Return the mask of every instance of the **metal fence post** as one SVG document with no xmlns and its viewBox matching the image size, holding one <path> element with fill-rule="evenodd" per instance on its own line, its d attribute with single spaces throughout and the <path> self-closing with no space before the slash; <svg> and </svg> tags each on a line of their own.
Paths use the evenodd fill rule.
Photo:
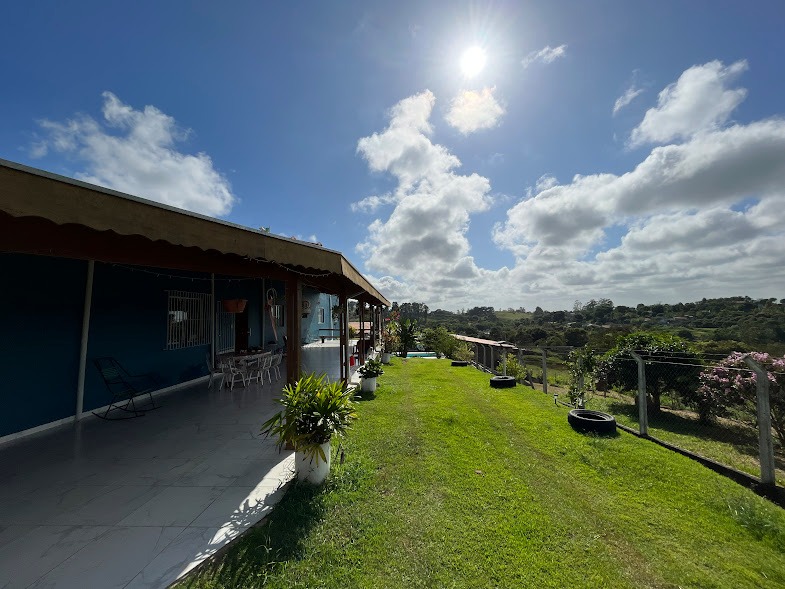
<svg viewBox="0 0 785 589">
<path fill-rule="evenodd" d="M 757 418 L 759 430 L 759 452 L 762 484 L 769 485 L 775 485 L 775 467 L 771 429 L 771 423 L 769 393 L 769 385 L 768 372 L 748 356 L 743 360 L 756 373 L 757 407 Z"/>
<path fill-rule="evenodd" d="M 648 419 L 647 408 L 646 387 L 645 364 L 642 358 L 635 352 L 631 352 L 632 357 L 635 359 L 638 369 L 638 394 L 639 416 L 639 430 L 641 435 L 648 435 Z"/>
<path fill-rule="evenodd" d="M 547 394 L 548 392 L 547 364 L 547 348 L 541 348 L 542 362 L 542 368 L 543 392 Z"/>
</svg>

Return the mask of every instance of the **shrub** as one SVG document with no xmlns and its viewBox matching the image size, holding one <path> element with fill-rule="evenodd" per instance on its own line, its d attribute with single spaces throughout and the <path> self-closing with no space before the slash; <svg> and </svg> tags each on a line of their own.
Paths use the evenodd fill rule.
<svg viewBox="0 0 785 589">
<path fill-rule="evenodd" d="M 602 379 L 610 386 L 616 386 L 624 390 L 638 390 L 638 371 L 637 364 L 630 352 L 636 352 L 645 359 L 654 361 L 646 366 L 646 387 L 649 403 L 653 411 L 660 411 L 661 395 L 670 392 L 681 398 L 688 397 L 697 389 L 699 370 L 694 366 L 699 360 L 697 353 L 688 343 L 675 336 L 660 333 L 638 332 L 620 338 L 615 346 L 604 355 L 598 365 L 597 378 Z"/>
<path fill-rule="evenodd" d="M 729 407 L 746 405 L 754 410 L 757 404 L 757 378 L 743 359 L 748 356 L 768 372 L 769 384 L 769 397 L 772 426 L 782 446 L 785 447 L 785 357 L 777 358 L 766 353 L 758 352 L 747 353 L 735 352 L 723 359 L 719 364 L 700 373 L 700 387 L 696 390 L 695 402 L 702 420 L 709 421 L 714 417 L 726 414 Z"/>
<path fill-rule="evenodd" d="M 451 358 L 458 361 L 465 361 L 469 362 L 474 360 L 474 353 L 466 342 L 456 340 L 456 344 L 452 353 Z"/>
</svg>

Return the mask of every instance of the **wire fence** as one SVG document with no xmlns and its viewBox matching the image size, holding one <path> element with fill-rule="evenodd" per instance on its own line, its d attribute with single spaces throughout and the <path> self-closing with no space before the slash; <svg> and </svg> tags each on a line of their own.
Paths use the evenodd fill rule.
<svg viewBox="0 0 785 589">
<path fill-rule="evenodd" d="M 575 362 L 572 348 L 520 348 L 503 362 L 497 357 L 491 371 L 515 376 L 521 382 L 554 396 L 559 401 L 610 413 L 622 425 L 642 435 L 731 469 L 757 477 L 764 484 L 785 486 L 785 359 L 758 353 L 729 355 L 639 351 L 616 357 L 610 365 L 599 352 L 599 361 L 576 382 L 571 375 L 571 365 Z"/>
</svg>

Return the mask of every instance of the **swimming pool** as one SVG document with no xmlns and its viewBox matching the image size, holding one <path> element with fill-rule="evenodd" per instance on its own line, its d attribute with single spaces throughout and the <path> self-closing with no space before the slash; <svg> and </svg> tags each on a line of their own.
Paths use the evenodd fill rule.
<svg viewBox="0 0 785 589">
<path fill-rule="evenodd" d="M 417 351 L 412 351 L 407 353 L 407 358 L 436 358 L 437 356 L 435 352 L 431 352 L 425 351 L 421 352 Z"/>
</svg>

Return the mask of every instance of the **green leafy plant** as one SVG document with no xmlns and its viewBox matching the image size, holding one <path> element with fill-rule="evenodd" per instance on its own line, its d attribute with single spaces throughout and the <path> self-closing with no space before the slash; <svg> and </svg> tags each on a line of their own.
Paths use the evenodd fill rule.
<svg viewBox="0 0 785 589">
<path fill-rule="evenodd" d="M 383 365 L 380 360 L 372 358 L 367 360 L 358 370 L 361 377 L 366 378 L 371 378 L 380 376 L 384 373 L 383 370 Z"/>
<path fill-rule="evenodd" d="M 467 343 L 461 341 L 457 341 L 456 345 L 452 353 L 451 358 L 458 361 L 466 361 L 468 362 L 474 360 L 474 354 Z"/>
<path fill-rule="evenodd" d="M 417 322 L 407 319 L 400 322 L 400 352 L 402 357 L 406 357 L 408 351 L 416 349 L 418 331 Z"/>
<path fill-rule="evenodd" d="M 320 447 L 334 435 L 343 436 L 357 417 L 351 391 L 346 390 L 342 382 L 327 382 L 325 376 L 311 374 L 302 377 L 293 384 L 289 384 L 283 389 L 281 398 L 276 400 L 284 407 L 261 426 L 261 433 L 266 436 L 276 436 L 279 450 L 288 443 L 311 459 L 327 461 L 327 457 Z"/>
<path fill-rule="evenodd" d="M 585 404 L 587 389 L 594 389 L 594 382 L 598 361 L 597 357 L 590 347 L 576 349 L 571 351 L 568 358 L 569 378 L 569 384 L 568 395 L 571 403 L 577 406 Z"/>
</svg>

